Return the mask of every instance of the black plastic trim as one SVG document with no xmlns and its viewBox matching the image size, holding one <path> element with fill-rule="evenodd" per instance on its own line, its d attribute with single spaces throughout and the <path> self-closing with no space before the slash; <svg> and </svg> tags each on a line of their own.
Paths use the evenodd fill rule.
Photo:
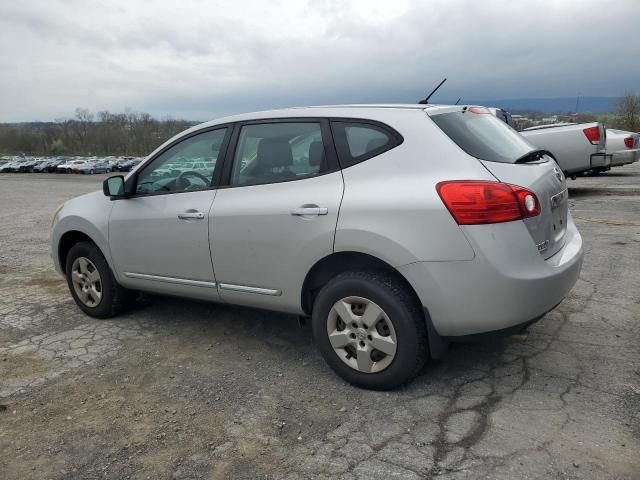
<svg viewBox="0 0 640 480">
<path fill-rule="evenodd" d="M 361 118 L 331 117 L 330 120 L 333 137 L 341 168 L 345 169 L 379 155 L 399 146 L 404 142 L 404 137 L 398 132 L 387 124 L 379 121 Z M 346 135 L 345 128 L 346 124 L 351 125 L 360 125 L 372 127 L 381 131 L 389 136 L 391 140 L 389 143 L 357 157 L 351 155 Z"/>
<path fill-rule="evenodd" d="M 430 357 L 434 359 L 439 359 L 443 357 L 448 348 L 448 342 L 445 338 L 440 336 L 434 326 L 429 312 L 427 308 L 423 306 L 423 308 L 427 330 Z"/>
</svg>

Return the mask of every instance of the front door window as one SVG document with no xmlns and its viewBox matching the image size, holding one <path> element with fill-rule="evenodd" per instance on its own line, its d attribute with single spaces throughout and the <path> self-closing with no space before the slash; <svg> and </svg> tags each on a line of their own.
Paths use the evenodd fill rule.
<svg viewBox="0 0 640 480">
<path fill-rule="evenodd" d="M 188 138 L 173 146 L 161 154 L 148 166 L 139 175 L 137 183 L 137 192 L 143 194 L 171 193 L 206 189 L 211 187 L 215 167 L 225 136 L 227 129 L 223 128 L 198 134 Z"/>
</svg>

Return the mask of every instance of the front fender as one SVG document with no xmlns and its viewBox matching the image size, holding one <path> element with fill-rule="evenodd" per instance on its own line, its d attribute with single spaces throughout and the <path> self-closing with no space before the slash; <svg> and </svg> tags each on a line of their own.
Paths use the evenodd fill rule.
<svg viewBox="0 0 640 480">
<path fill-rule="evenodd" d="M 57 272 L 62 273 L 63 267 L 60 263 L 60 243 L 65 234 L 72 232 L 79 232 L 89 237 L 99 248 L 113 272 L 117 277 L 108 242 L 108 221 L 113 204 L 108 197 L 104 196 L 102 192 L 94 192 L 73 199 L 65 203 L 54 219 L 51 232 L 51 253 Z"/>
</svg>

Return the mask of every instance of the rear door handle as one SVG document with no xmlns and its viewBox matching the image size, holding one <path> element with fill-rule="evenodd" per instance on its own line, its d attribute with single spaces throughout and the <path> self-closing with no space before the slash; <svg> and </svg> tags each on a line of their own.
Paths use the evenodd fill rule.
<svg viewBox="0 0 640 480">
<path fill-rule="evenodd" d="M 199 220 L 204 219 L 205 215 L 204 213 L 194 210 L 189 210 L 178 214 L 178 218 L 182 220 Z"/>
<path fill-rule="evenodd" d="M 319 216 L 328 214 L 328 207 L 319 207 L 304 207 L 292 208 L 289 213 L 294 216 Z"/>
</svg>

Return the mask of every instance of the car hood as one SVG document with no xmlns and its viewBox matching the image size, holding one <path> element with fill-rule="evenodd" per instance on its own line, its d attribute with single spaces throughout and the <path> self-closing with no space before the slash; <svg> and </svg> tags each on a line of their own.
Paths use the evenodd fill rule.
<svg viewBox="0 0 640 480">
<path fill-rule="evenodd" d="M 75 208 L 85 204 L 98 202 L 109 201 L 109 200 L 100 189 L 96 191 L 92 192 L 78 196 L 64 202 L 65 209 L 68 208 Z"/>
</svg>

